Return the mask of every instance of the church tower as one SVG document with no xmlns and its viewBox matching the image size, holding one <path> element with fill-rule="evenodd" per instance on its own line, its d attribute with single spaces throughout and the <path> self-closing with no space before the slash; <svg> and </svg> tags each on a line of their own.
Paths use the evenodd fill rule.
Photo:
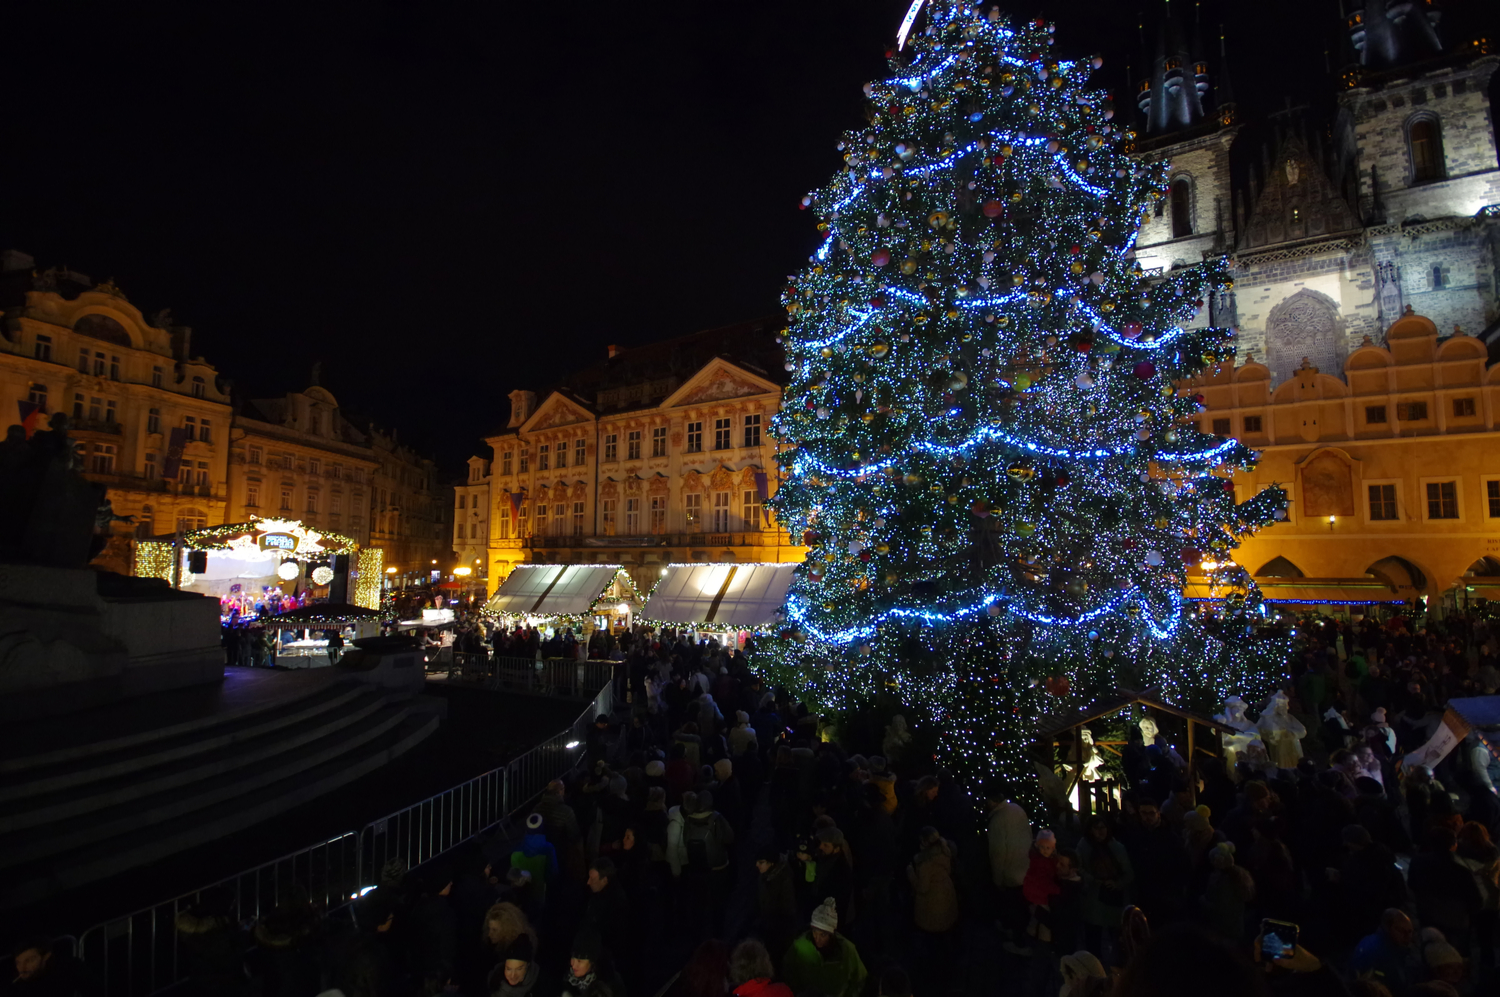
<svg viewBox="0 0 1500 997">
<path fill-rule="evenodd" d="M 1169 14 L 1159 28 L 1149 74 L 1137 84 L 1138 135 L 1131 151 L 1144 160 L 1170 163 L 1169 191 L 1141 232 L 1136 243 L 1137 257 L 1147 272 L 1197 264 L 1207 255 L 1223 252 L 1232 247 L 1235 237 L 1231 197 L 1230 148 L 1239 130 L 1224 55 L 1224 39 L 1220 30 L 1216 85 L 1210 80 L 1209 65 L 1197 25 L 1190 35 L 1176 17 Z M 1232 325 L 1232 309 L 1226 294 L 1211 302 L 1199 318 L 1201 324 Z"/>
</svg>

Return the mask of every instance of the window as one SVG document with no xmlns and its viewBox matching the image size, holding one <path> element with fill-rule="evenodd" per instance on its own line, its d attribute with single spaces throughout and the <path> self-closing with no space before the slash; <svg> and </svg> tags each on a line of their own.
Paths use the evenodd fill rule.
<svg viewBox="0 0 1500 997">
<path fill-rule="evenodd" d="M 1500 518 L 1500 480 L 1488 480 L 1486 484 L 1486 494 L 1488 505 L 1488 513 L 1490 518 Z"/>
<path fill-rule="evenodd" d="M 362 468 L 353 468 L 353 479 L 356 484 L 363 484 L 365 479 L 365 470 Z"/>
<path fill-rule="evenodd" d="M 536 536 L 546 536 L 548 532 L 548 528 L 549 506 L 545 503 L 540 503 L 537 505 L 536 526 Z"/>
<path fill-rule="evenodd" d="M 615 462 L 618 458 L 618 438 L 617 434 L 606 434 L 604 438 L 604 455 L 603 460 L 607 462 Z"/>
<path fill-rule="evenodd" d="M 158 454 L 151 452 L 145 453 L 144 464 L 144 475 L 147 480 L 156 480 L 159 474 L 158 467 Z"/>
<path fill-rule="evenodd" d="M 651 457 L 666 457 L 667 433 L 666 427 L 657 427 L 652 429 L 651 444 Z"/>
<path fill-rule="evenodd" d="M 627 432 L 627 460 L 637 460 L 641 459 L 642 447 L 642 432 L 638 430 Z"/>
<path fill-rule="evenodd" d="M 1408 136 L 1413 184 L 1429 182 L 1440 179 L 1443 173 L 1443 155 L 1437 122 L 1430 118 L 1422 118 L 1412 123 L 1409 129 Z"/>
<path fill-rule="evenodd" d="M 1426 488 L 1429 519 L 1459 519 L 1456 481 L 1428 482 Z"/>
<path fill-rule="evenodd" d="M 308 462 L 308 474 L 316 476 L 321 476 L 321 463 L 320 459 L 312 458 Z M 204 441 L 207 442 L 206 436 L 203 436 Z M 207 426 L 206 420 L 203 425 Z"/>
<path fill-rule="evenodd" d="M 335 492 L 331 496 L 331 508 L 330 510 L 333 515 L 341 515 L 342 511 L 342 493 Z"/>
<path fill-rule="evenodd" d="M 100 352 L 94 353 L 93 370 L 93 374 L 97 377 L 104 377 L 106 372 L 106 358 L 104 353 Z"/>
<path fill-rule="evenodd" d="M 1475 403 L 1473 398 L 1456 398 L 1452 400 L 1453 410 L 1454 417 L 1471 417 L 1475 415 Z"/>
<path fill-rule="evenodd" d="M 73 397 L 73 410 L 72 417 L 74 421 L 81 421 L 84 417 L 84 402 L 85 396 L 80 393 L 75 393 Z"/>
<path fill-rule="evenodd" d="M 467 496 L 463 494 L 459 494 L 457 497 L 457 510 L 464 510 L 466 507 Z"/>
<path fill-rule="evenodd" d="M 511 475 L 513 472 L 513 451 L 506 451 L 502 453 L 501 471 L 502 475 Z"/>
<path fill-rule="evenodd" d="M 212 444 L 212 433 L 210 420 L 206 419 L 202 419 L 200 423 L 199 440 L 206 444 Z"/>
<path fill-rule="evenodd" d="M 584 438 L 578 438 L 574 444 L 574 466 L 581 466 L 585 464 L 586 450 L 586 444 Z"/>
<path fill-rule="evenodd" d="M 711 524 L 711 531 L 719 533 L 729 532 L 729 515 L 730 497 L 728 492 L 715 492 L 713 496 Z"/>
<path fill-rule="evenodd" d="M 1398 519 L 1396 484 L 1378 484 L 1368 486 L 1369 504 L 1369 518 L 1373 521 L 1393 521 Z"/>
<path fill-rule="evenodd" d="M 1212 433 L 1217 436 L 1226 437 L 1230 435 L 1231 427 L 1231 420 L 1228 418 L 1214 418 L 1212 421 Z"/>
<path fill-rule="evenodd" d="M 41 411 L 45 412 L 47 408 L 48 389 L 45 384 L 37 383 L 33 383 L 29 385 L 28 396 L 28 401 L 38 406 Z"/>
<path fill-rule="evenodd" d="M 714 450 L 728 449 L 732 446 L 731 437 L 731 420 L 727 418 L 715 419 L 714 442 Z"/>
<path fill-rule="evenodd" d="M 98 422 L 102 417 L 103 411 L 102 398 L 91 396 L 89 400 L 88 415 L 88 419 L 92 422 Z"/>
<path fill-rule="evenodd" d="M 744 424 L 743 447 L 758 447 L 761 443 L 761 414 L 754 414 L 744 416 Z"/>
<path fill-rule="evenodd" d="M 1262 416 L 1255 415 L 1243 417 L 1244 434 L 1262 433 Z"/>
<path fill-rule="evenodd" d="M 584 503 L 580 501 L 573 503 L 572 514 L 573 527 L 572 532 L 572 536 L 582 536 L 584 531 Z"/>
<path fill-rule="evenodd" d="M 702 527 L 702 493 L 687 493 L 684 499 L 686 528 L 691 531 L 700 531 Z"/>
<path fill-rule="evenodd" d="M 117 402 L 112 399 L 106 400 L 105 413 L 105 418 L 106 424 L 113 426 L 117 423 Z"/>
<path fill-rule="evenodd" d="M 760 529 L 760 520 L 761 504 L 756 490 L 744 490 L 742 494 L 742 518 L 743 528 L 748 531 Z"/>
<path fill-rule="evenodd" d="M 210 485 L 209 476 L 209 463 L 200 460 L 196 465 L 194 480 L 195 484 L 201 487 L 206 487 Z"/>
<path fill-rule="evenodd" d="M 196 441 L 196 428 L 197 422 L 196 417 L 189 416 L 184 418 L 185 437 L 186 441 Z"/>
<path fill-rule="evenodd" d="M 95 443 L 92 449 L 91 471 L 97 474 L 112 474 L 114 470 L 116 447 L 112 444 L 101 444 Z"/>
<path fill-rule="evenodd" d="M 180 463 L 177 480 L 182 485 L 191 485 L 193 476 L 193 461 L 185 460 Z"/>
<path fill-rule="evenodd" d="M 309 514 L 316 514 L 318 510 L 318 503 L 319 497 L 317 491 L 311 490 L 307 492 L 306 503 L 306 512 Z"/>
<path fill-rule="evenodd" d="M 556 467 L 560 469 L 568 466 L 568 455 L 569 449 L 567 441 L 563 441 L 557 445 L 556 462 Z"/>
<path fill-rule="evenodd" d="M 687 441 L 686 452 L 693 453 L 702 452 L 702 447 L 703 425 L 701 421 L 696 422 L 691 422 L 687 424 Z"/>
<path fill-rule="evenodd" d="M 1403 421 L 1422 421 L 1428 419 L 1427 402 L 1418 402 L 1400 403 L 1397 407 L 1397 419 Z"/>
<path fill-rule="evenodd" d="M 1386 406 L 1366 406 L 1365 411 L 1366 420 L 1367 424 L 1385 424 L 1387 421 L 1387 411 Z"/>
<path fill-rule="evenodd" d="M 470 540 L 478 539 L 479 535 L 479 525 L 476 523 L 470 523 L 468 534 Z"/>
<path fill-rule="evenodd" d="M 526 503 L 519 506 L 518 521 L 518 536 L 525 537 L 531 535 L 529 526 L 530 508 Z"/>
<path fill-rule="evenodd" d="M 611 536 L 615 535 L 617 499 L 601 499 L 601 528 L 604 536 Z"/>
<path fill-rule="evenodd" d="M 51 362 L 51 345 L 52 341 L 50 336 L 40 334 L 35 337 L 34 350 L 34 358 L 40 361 Z"/>
<path fill-rule="evenodd" d="M 508 501 L 501 504 L 499 508 L 499 536 L 503 538 L 507 538 L 511 536 L 511 510 Z"/>
<path fill-rule="evenodd" d="M 292 511 L 293 492 L 291 488 L 283 486 L 280 491 L 280 509 L 283 511 Z"/>
<path fill-rule="evenodd" d="M 1190 182 L 1185 178 L 1180 178 L 1172 182 L 1170 189 L 1170 201 L 1172 237 L 1177 238 L 1192 234 L 1191 203 L 1191 193 Z"/>
<path fill-rule="evenodd" d="M 260 486 L 258 482 L 247 482 L 246 491 L 246 505 L 253 508 L 259 506 Z"/>
<path fill-rule="evenodd" d="M 549 469 L 550 465 L 550 445 L 541 445 L 538 449 L 538 470 L 545 471 Z"/>
<path fill-rule="evenodd" d="M 529 448 L 521 448 L 519 456 L 519 473 L 527 473 L 529 470 Z"/>
<path fill-rule="evenodd" d="M 111 356 L 110 361 L 109 376 L 111 380 L 118 381 L 121 379 L 121 358 L 117 356 Z"/>
<path fill-rule="evenodd" d="M 203 510 L 192 508 L 186 508 L 179 511 L 177 522 L 177 530 L 185 532 L 207 528 L 207 516 Z"/>
<path fill-rule="evenodd" d="M 153 387 L 158 388 L 163 387 L 164 379 L 164 372 L 162 367 L 158 366 L 153 366 L 151 383 Z"/>
<path fill-rule="evenodd" d="M 663 496 L 655 496 L 650 498 L 650 526 L 652 534 L 659 535 L 666 533 L 667 515 L 667 498 Z"/>
<path fill-rule="evenodd" d="M 191 393 L 193 397 L 200 398 L 205 397 L 206 389 L 205 379 L 201 376 L 194 376 L 191 385 Z"/>
<path fill-rule="evenodd" d="M 148 410 L 147 428 L 148 434 L 161 434 L 161 416 L 160 409 L 153 408 Z M 251 463 L 259 463 L 259 452 L 258 448 L 252 448 L 251 453 Z"/>
<path fill-rule="evenodd" d="M 258 465 L 262 464 L 263 456 L 263 451 L 261 447 L 257 446 L 252 446 L 248 448 L 248 463 L 254 465 Z"/>
<path fill-rule="evenodd" d="M 624 527 L 625 535 L 633 536 L 640 534 L 640 516 L 641 500 L 637 498 L 626 498 L 625 503 L 625 520 Z"/>
<path fill-rule="evenodd" d="M 78 369 L 80 373 L 88 375 L 90 366 L 90 351 L 86 349 L 80 349 L 79 354 Z"/>
</svg>

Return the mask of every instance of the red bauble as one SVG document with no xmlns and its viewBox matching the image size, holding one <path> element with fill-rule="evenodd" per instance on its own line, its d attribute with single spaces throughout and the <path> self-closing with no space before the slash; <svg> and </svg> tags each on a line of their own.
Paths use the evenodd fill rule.
<svg viewBox="0 0 1500 997">
<path fill-rule="evenodd" d="M 1223 483 L 1223 490 L 1228 493 L 1233 493 L 1235 487 L 1233 482 L 1226 479 Z"/>
<path fill-rule="evenodd" d="M 891 253 L 889 249 L 882 247 L 875 250 L 871 258 L 872 265 L 879 267 L 883 267 L 889 264 L 891 260 Z"/>
<path fill-rule="evenodd" d="M 869 562 L 871 559 L 871 553 L 867 550 L 862 550 L 859 555 L 860 560 L 863 562 Z"/>
<path fill-rule="evenodd" d="M 982 207 L 982 212 L 985 217 L 993 219 L 1002 216 L 1005 211 L 1005 206 L 1002 201 L 992 199 L 985 202 Z"/>
<path fill-rule="evenodd" d="M 1188 549 L 1184 548 L 1181 553 L 1181 559 L 1184 564 L 1189 566 L 1197 564 L 1201 561 L 1201 553 L 1194 549 Z"/>
<path fill-rule="evenodd" d="M 1140 337 L 1143 331 L 1143 327 L 1141 323 L 1132 321 L 1124 324 L 1121 329 L 1122 335 L 1127 339 L 1134 340 Z"/>
<path fill-rule="evenodd" d="M 876 295 L 870 299 L 871 306 L 878 308 L 884 307 L 886 303 L 886 298 L 882 295 Z"/>
<path fill-rule="evenodd" d="M 1156 370 L 1155 366 L 1149 361 L 1142 361 L 1134 367 L 1134 375 L 1139 379 L 1144 380 L 1148 380 L 1155 374 Z"/>
<path fill-rule="evenodd" d="M 1070 250 L 1070 254 L 1076 255 L 1081 252 L 1081 247 L 1078 245 L 1073 245 Z"/>
<path fill-rule="evenodd" d="M 1076 351 L 1083 353 L 1089 352 L 1092 347 L 1092 341 L 1086 340 L 1081 340 L 1075 343 L 1075 347 Z"/>
<path fill-rule="evenodd" d="M 1070 680 L 1065 676 L 1051 676 L 1046 680 L 1045 687 L 1048 693 L 1056 697 L 1061 698 L 1067 695 L 1070 691 Z"/>
<path fill-rule="evenodd" d="M 814 546 L 821 538 L 820 534 L 812 530 L 804 531 L 803 540 L 803 546 Z"/>
<path fill-rule="evenodd" d="M 1057 486 L 1062 487 L 1067 486 L 1070 480 L 1066 472 L 1062 471 L 1057 471 L 1055 478 L 1055 482 Z"/>
</svg>

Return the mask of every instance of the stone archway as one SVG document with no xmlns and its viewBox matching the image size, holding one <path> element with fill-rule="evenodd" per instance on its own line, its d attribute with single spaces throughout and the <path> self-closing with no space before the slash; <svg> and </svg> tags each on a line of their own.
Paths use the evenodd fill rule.
<svg viewBox="0 0 1500 997">
<path fill-rule="evenodd" d="M 1393 555 L 1374 562 L 1365 569 L 1365 573 L 1385 581 L 1393 590 L 1407 597 L 1427 594 L 1428 584 L 1427 574 L 1414 563 L 1402 557 Z"/>
<path fill-rule="evenodd" d="M 1296 578 L 1304 577 L 1304 572 L 1292 562 L 1283 556 L 1277 556 L 1265 564 L 1254 574 L 1258 577 L 1273 577 Z"/>
<path fill-rule="evenodd" d="M 1300 368 L 1304 356 L 1323 373 L 1341 377 L 1347 349 L 1345 320 L 1339 316 L 1338 303 L 1324 294 L 1304 288 L 1272 308 L 1266 323 L 1267 364 L 1271 371 L 1273 385 L 1282 383 Z"/>
</svg>

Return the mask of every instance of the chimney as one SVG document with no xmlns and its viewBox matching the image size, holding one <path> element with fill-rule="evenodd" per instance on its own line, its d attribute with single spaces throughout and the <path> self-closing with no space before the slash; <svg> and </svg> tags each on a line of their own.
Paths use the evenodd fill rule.
<svg viewBox="0 0 1500 997">
<path fill-rule="evenodd" d="M 619 345 L 611 344 L 606 347 L 607 351 L 607 358 L 613 358 L 623 351 Z"/>
</svg>

